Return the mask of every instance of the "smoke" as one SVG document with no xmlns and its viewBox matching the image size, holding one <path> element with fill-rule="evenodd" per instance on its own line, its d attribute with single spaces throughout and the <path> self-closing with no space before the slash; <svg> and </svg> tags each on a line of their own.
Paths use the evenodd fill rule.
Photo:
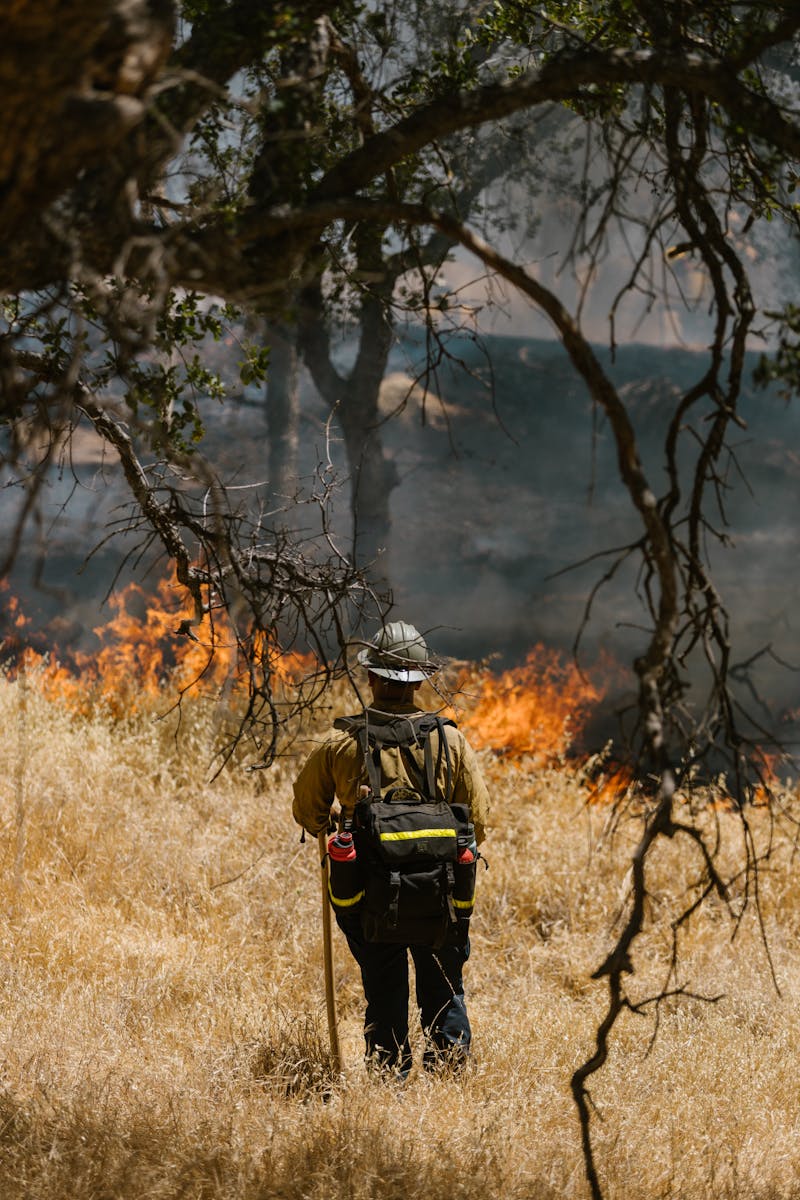
<svg viewBox="0 0 800 1200">
<path fill-rule="evenodd" d="M 436 647 L 461 657 L 497 654 L 502 665 L 517 663 L 536 641 L 570 651 L 584 620 L 588 596 L 615 558 L 601 553 L 633 542 L 642 531 L 619 478 L 613 439 L 559 345 L 548 342 L 496 338 L 488 340 L 495 392 L 462 371 L 439 377 L 439 393 L 446 405 L 453 394 L 457 413 L 448 431 L 406 425 L 393 447 L 404 478 L 393 498 L 391 569 L 399 612 L 422 627 L 436 627 Z M 755 391 L 747 384 L 740 409 L 747 427 L 734 435 L 735 455 L 724 462 L 720 506 L 709 514 L 713 525 L 727 535 L 727 547 L 707 539 L 715 581 L 729 613 L 734 663 L 753 662 L 739 674 L 741 695 L 765 723 L 775 729 L 798 704 L 798 676 L 782 664 L 800 664 L 800 635 L 795 602 L 800 584 L 800 532 L 795 521 L 800 462 L 793 448 L 800 433 L 800 413 L 773 393 Z M 618 351 L 615 365 L 606 364 L 632 414 L 646 471 L 657 494 L 666 488 L 664 435 L 676 395 L 702 372 L 702 353 L 630 345 Z M 645 644 L 647 622 L 634 558 L 599 591 L 581 640 L 583 661 L 590 663 L 603 651 L 628 667 Z M 696 445 L 687 436 L 684 466 L 688 467 Z M 615 699 L 624 700 L 624 682 Z"/>
<path fill-rule="evenodd" d="M 714 322 L 712 285 L 700 254 L 691 247 L 687 234 L 664 201 L 663 162 L 644 148 L 613 157 L 605 140 L 567 110 L 555 106 L 535 129 L 509 122 L 492 128 L 494 137 L 506 140 L 506 168 L 484 192 L 473 219 L 482 221 L 490 243 L 554 293 L 569 312 L 578 319 L 585 337 L 600 346 L 615 343 L 702 350 L 712 342 Z M 729 180 L 723 171 L 719 178 L 719 221 L 747 269 L 757 311 L 772 312 L 795 300 L 799 250 L 795 230 L 782 220 L 748 222 L 748 210 L 724 201 Z M 487 277 L 481 265 L 464 250 L 458 247 L 440 272 L 440 290 L 451 294 L 452 307 L 487 334 L 547 340 L 555 335 L 549 322 L 525 296 L 495 277 Z M 752 347 L 763 348 L 770 329 L 754 330 Z M 657 217 L 661 232 L 651 240 L 649 234 Z"/>
</svg>

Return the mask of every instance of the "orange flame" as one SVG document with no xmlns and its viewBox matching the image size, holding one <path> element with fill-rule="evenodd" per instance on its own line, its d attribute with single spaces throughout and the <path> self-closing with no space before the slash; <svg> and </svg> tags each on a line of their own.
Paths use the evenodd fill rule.
<svg viewBox="0 0 800 1200">
<path fill-rule="evenodd" d="M 630 766 L 624 764 L 600 773 L 597 780 L 591 787 L 588 798 L 590 803 L 599 805 L 616 803 L 626 797 L 635 783 L 635 776 Z"/>
<path fill-rule="evenodd" d="M 764 750 L 760 748 L 757 754 L 757 766 L 759 770 L 761 782 L 753 788 L 752 803 L 756 805 L 769 805 L 773 795 L 780 785 L 778 769 L 783 760 L 781 755 Z"/>
<path fill-rule="evenodd" d="M 138 584 L 132 583 L 109 599 L 115 615 L 103 626 L 93 629 L 102 646 L 96 653 L 74 652 L 66 662 L 27 645 L 7 672 L 12 678 L 23 669 L 46 696 L 63 701 L 77 712 L 85 714 L 99 704 L 116 717 L 136 714 L 147 700 L 163 698 L 165 687 L 211 695 L 226 686 L 235 693 L 244 692 L 248 666 L 257 664 L 284 684 L 296 684 L 315 668 L 314 656 L 285 652 L 265 634 L 257 634 L 248 647 L 239 645 L 225 613 L 204 616 L 188 636 L 176 636 L 183 594 L 174 578 L 161 580 L 154 596 L 148 596 Z M 15 597 L 7 598 L 9 620 L 21 634 L 30 625 Z"/>
<path fill-rule="evenodd" d="M 607 655 L 602 656 L 591 672 L 594 678 L 587 677 L 572 660 L 566 660 L 556 651 L 538 643 L 528 654 L 523 665 L 496 675 L 485 673 L 479 676 L 475 708 L 462 724 L 476 746 L 502 752 L 505 756 L 530 758 L 535 766 L 562 766 L 570 759 L 570 751 L 583 732 L 590 716 L 604 697 L 614 677 L 620 675 L 620 666 Z M 625 797 L 635 783 L 633 769 L 624 764 L 594 766 L 589 759 L 591 782 L 588 786 L 588 803 L 611 804 Z"/>
<path fill-rule="evenodd" d="M 480 679 L 477 705 L 463 724 L 475 746 L 495 749 L 514 756 L 530 756 L 537 766 L 563 761 L 571 744 L 584 726 L 589 714 L 605 693 L 605 687 L 594 683 L 582 674 L 574 662 L 565 662 L 557 652 L 538 644 L 528 654 L 524 664 L 496 675 L 488 674 Z"/>
</svg>

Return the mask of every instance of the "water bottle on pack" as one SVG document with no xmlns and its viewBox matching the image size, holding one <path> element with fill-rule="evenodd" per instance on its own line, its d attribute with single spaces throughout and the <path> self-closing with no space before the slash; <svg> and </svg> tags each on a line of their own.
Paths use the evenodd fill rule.
<svg viewBox="0 0 800 1200">
<path fill-rule="evenodd" d="M 459 834 L 457 840 L 457 856 L 454 868 L 454 883 L 453 900 L 457 918 L 461 920 L 469 920 L 474 909 L 476 877 L 478 854 L 474 826 L 470 823 L 464 832 Z"/>
<path fill-rule="evenodd" d="M 458 839 L 457 862 L 464 864 L 468 864 L 477 861 L 477 846 L 474 834 L 459 835 Z"/>
<path fill-rule="evenodd" d="M 354 861 L 357 856 L 351 831 L 340 831 L 333 835 L 328 841 L 328 853 L 331 860 L 340 863 Z"/>
<path fill-rule="evenodd" d="M 352 833 L 348 827 L 330 837 L 327 848 L 329 861 L 328 882 L 329 897 L 334 911 L 344 913 L 357 911 L 364 894 L 361 872 Z"/>
</svg>

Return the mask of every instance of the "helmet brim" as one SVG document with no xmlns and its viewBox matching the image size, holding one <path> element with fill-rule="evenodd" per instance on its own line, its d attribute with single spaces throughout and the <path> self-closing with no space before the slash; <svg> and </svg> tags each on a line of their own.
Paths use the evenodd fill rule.
<svg viewBox="0 0 800 1200">
<path fill-rule="evenodd" d="M 367 661 L 361 664 L 372 674 L 392 681 L 404 683 L 422 682 L 428 678 L 434 671 L 425 672 L 415 669 L 391 669 L 379 666 L 375 666 Z"/>
<path fill-rule="evenodd" d="M 368 647 L 361 650 L 357 657 L 358 663 L 370 673 L 395 682 L 408 683 L 423 682 L 436 672 L 436 666 L 432 663 L 424 668 L 422 666 L 404 667 L 399 664 L 395 666 L 387 666 L 385 658 L 374 661 L 371 656 L 375 652 Z"/>
</svg>

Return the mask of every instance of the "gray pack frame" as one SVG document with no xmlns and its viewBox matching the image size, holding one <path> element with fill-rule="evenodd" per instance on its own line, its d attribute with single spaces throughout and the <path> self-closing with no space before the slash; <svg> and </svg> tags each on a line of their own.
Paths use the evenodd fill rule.
<svg viewBox="0 0 800 1200">
<path fill-rule="evenodd" d="M 456 727 L 455 722 L 435 714 L 424 714 L 417 716 L 398 716 L 387 722 L 370 724 L 368 712 L 355 716 L 343 717 L 334 720 L 334 728 L 350 733 L 358 742 L 363 752 L 373 800 L 382 799 L 380 753 L 382 748 L 399 748 L 405 768 L 416 789 L 429 803 L 436 800 L 436 780 L 443 758 L 445 763 L 445 802 L 449 803 L 452 795 L 453 777 L 452 757 L 445 732 L 445 726 Z M 412 747 L 423 748 L 424 758 L 422 771 L 411 752 Z M 434 759 L 431 735 L 437 733 L 437 751 Z"/>
</svg>

